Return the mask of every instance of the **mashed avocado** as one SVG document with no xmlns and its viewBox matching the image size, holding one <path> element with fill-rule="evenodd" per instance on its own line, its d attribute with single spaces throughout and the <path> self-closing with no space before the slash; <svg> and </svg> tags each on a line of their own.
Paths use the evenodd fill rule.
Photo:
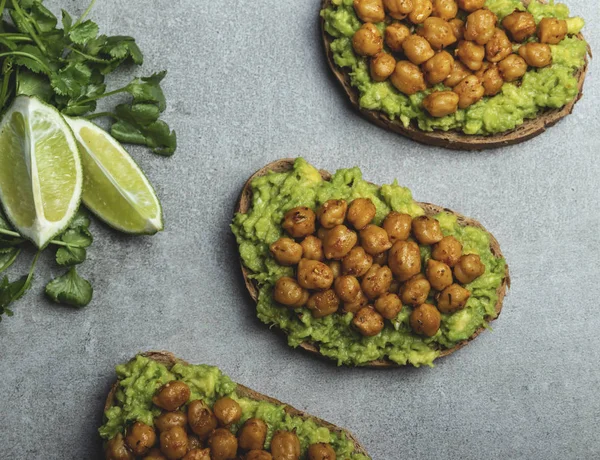
<svg viewBox="0 0 600 460">
<path fill-rule="evenodd" d="M 268 426 L 267 442 L 265 448 L 269 447 L 272 436 L 278 430 L 295 431 L 300 440 L 304 459 L 310 444 L 322 442 L 330 443 L 336 452 L 338 458 L 352 460 L 369 460 L 364 455 L 355 453 L 353 443 L 344 436 L 334 433 L 310 420 L 306 420 L 286 414 L 284 406 L 241 397 L 236 394 L 236 385 L 216 367 L 204 365 L 187 365 L 178 363 L 169 370 L 163 365 L 149 358 L 139 355 L 127 364 L 117 366 L 118 386 L 114 406 L 105 412 L 106 423 L 99 429 L 101 437 L 109 440 L 118 433 L 124 433 L 127 426 L 137 420 L 152 426 L 154 418 L 162 411 L 152 404 L 152 397 L 161 386 L 169 381 L 180 380 L 186 383 L 191 389 L 190 401 L 201 399 L 212 406 L 216 399 L 226 396 L 236 400 L 242 408 L 242 417 L 239 423 L 232 425 L 233 433 L 249 418 L 256 417 L 266 422 Z"/>
<path fill-rule="evenodd" d="M 530 69 L 519 84 L 505 83 L 500 93 L 492 97 L 487 97 L 466 109 L 459 109 L 456 113 L 440 118 L 430 117 L 422 107 L 422 100 L 434 90 L 448 90 L 442 84 L 410 96 L 399 93 L 389 81 L 378 83 L 373 81 L 369 73 L 367 60 L 355 54 L 352 45 L 352 35 L 362 25 L 354 11 L 352 0 L 333 0 L 333 5 L 321 11 L 327 33 L 335 38 L 331 44 L 334 61 L 340 67 L 349 69 L 352 86 L 358 89 L 360 96 L 360 106 L 366 109 L 382 111 L 393 120 L 398 119 L 407 127 L 414 121 L 422 131 L 444 130 L 459 130 L 472 135 L 488 135 L 512 130 L 528 119 L 534 118 L 545 109 L 554 109 L 562 107 L 574 99 L 578 93 L 578 81 L 573 74 L 584 65 L 587 48 L 586 42 L 575 37 L 567 37 L 560 44 L 552 45 L 553 63 L 550 67 L 539 69 Z M 552 0 L 546 5 L 533 0 L 527 9 L 519 0 L 487 0 L 486 7 L 498 15 L 500 21 L 515 10 L 530 11 L 538 23 L 544 16 L 567 20 L 569 34 L 578 34 L 584 25 L 582 18 L 569 18 L 568 6 L 556 3 Z M 382 32 L 385 28 L 385 23 L 376 25 Z"/>
<path fill-rule="evenodd" d="M 276 325 L 288 335 L 288 343 L 294 347 L 307 340 L 318 345 L 322 354 L 336 360 L 338 364 L 359 365 L 383 358 L 387 358 L 399 364 L 430 365 L 439 354 L 439 347 L 451 347 L 468 338 L 481 326 L 487 326 L 486 317 L 495 318 L 496 290 L 501 285 L 505 272 L 505 261 L 492 256 L 489 246 L 489 236 L 483 231 L 473 227 L 461 227 L 452 215 L 443 212 L 437 216 L 445 236 L 452 235 L 463 244 L 464 253 L 477 253 L 486 267 L 485 274 L 466 287 L 472 294 L 464 310 L 451 315 L 442 315 L 442 327 L 433 338 L 425 338 L 413 334 L 409 324 L 410 308 L 405 306 L 392 325 L 387 322 L 383 331 L 375 337 L 364 337 L 351 328 L 352 314 L 335 314 L 319 319 L 314 319 L 307 308 L 296 311 L 277 305 L 272 298 L 272 287 L 281 276 L 293 276 L 292 268 L 278 265 L 269 252 L 269 245 L 284 235 L 280 223 L 288 210 L 298 206 L 308 206 L 314 210 L 328 199 L 344 199 L 349 202 L 358 197 L 371 198 L 377 209 L 375 223 L 379 224 L 392 209 L 416 217 L 425 213 L 413 199 L 410 191 L 396 183 L 379 187 L 364 181 L 358 168 L 337 170 L 330 181 L 324 181 L 316 169 L 302 159 L 296 159 L 292 172 L 272 173 L 252 181 L 253 201 L 249 214 L 236 214 L 232 225 L 243 263 L 253 272 L 252 277 L 259 284 L 258 316 L 264 323 Z M 422 247 L 423 262 L 427 261 L 431 255 L 428 247 Z"/>
</svg>

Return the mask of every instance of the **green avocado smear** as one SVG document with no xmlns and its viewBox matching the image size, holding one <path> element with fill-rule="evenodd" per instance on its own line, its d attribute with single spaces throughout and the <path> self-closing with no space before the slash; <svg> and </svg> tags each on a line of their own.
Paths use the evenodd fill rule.
<svg viewBox="0 0 600 460">
<path fill-rule="evenodd" d="M 152 404 L 152 398 L 158 389 L 167 382 L 177 380 L 185 382 L 192 392 L 188 402 L 201 399 L 211 407 L 217 399 L 227 396 L 237 401 L 242 409 L 242 416 L 239 422 L 231 426 L 231 432 L 236 433 L 246 420 L 254 417 L 262 419 L 269 426 L 265 446 L 268 450 L 274 433 L 279 430 L 294 431 L 300 440 L 302 453 L 301 459 L 305 459 L 309 445 L 316 443 L 329 443 L 336 450 L 337 458 L 352 460 L 370 460 L 366 456 L 355 452 L 354 443 L 343 435 L 337 434 L 311 420 L 287 414 L 284 406 L 239 396 L 236 392 L 236 384 L 216 367 L 205 365 L 192 365 L 177 363 L 170 370 L 162 364 L 142 355 L 138 355 L 132 361 L 116 367 L 118 386 L 113 407 L 105 411 L 105 424 L 99 428 L 100 437 L 109 440 L 119 433 L 125 433 L 126 427 L 138 420 L 152 427 L 154 418 L 161 414 L 161 409 Z"/>
<path fill-rule="evenodd" d="M 538 24 L 544 16 L 567 20 L 569 36 L 556 45 L 551 45 L 553 61 L 551 66 L 539 69 L 530 68 L 519 82 L 505 83 L 500 93 L 492 97 L 486 97 L 466 109 L 459 109 L 456 113 L 439 118 L 432 117 L 422 108 L 422 101 L 434 90 L 450 90 L 442 84 L 410 96 L 403 95 L 388 81 L 378 83 L 371 79 L 367 60 L 355 54 L 352 45 L 352 37 L 361 24 L 353 9 L 353 0 L 332 0 L 332 6 L 321 10 L 325 31 L 334 38 L 331 44 L 334 62 L 340 67 L 349 71 L 351 85 L 359 91 L 359 103 L 362 108 L 384 112 L 391 120 L 400 120 L 406 128 L 414 121 L 422 131 L 443 130 L 458 130 L 471 135 L 489 135 L 509 131 L 524 123 L 526 119 L 536 118 L 543 110 L 561 108 L 578 95 L 578 80 L 575 75 L 577 70 L 584 66 L 588 43 L 574 36 L 580 32 L 584 25 L 583 19 L 576 17 L 570 19 L 568 6 L 551 1 L 546 5 L 533 0 L 527 8 L 519 0 L 487 0 L 485 6 L 496 14 L 500 21 L 515 10 L 530 11 Z M 387 24 L 380 23 L 376 26 L 383 32 Z"/>
<path fill-rule="evenodd" d="M 361 171 L 357 168 L 338 170 L 329 181 L 324 181 L 318 171 L 303 159 L 297 158 L 290 172 L 270 173 L 252 181 L 252 207 L 247 214 L 236 214 L 232 224 L 243 264 L 252 272 L 251 278 L 259 284 L 259 296 L 257 306 L 257 317 L 265 323 L 277 326 L 287 334 L 289 345 L 295 347 L 306 340 L 318 346 L 321 354 L 337 361 L 339 365 L 363 365 L 371 361 L 386 358 L 401 365 L 431 365 L 443 348 L 450 348 L 472 336 L 474 332 L 496 316 L 497 289 L 502 284 L 506 267 L 504 259 L 495 257 L 490 250 L 489 235 L 484 231 L 474 227 L 458 225 L 457 218 L 447 212 L 434 216 L 440 223 L 444 236 L 452 235 L 462 243 L 464 253 L 478 254 L 486 268 L 485 273 L 466 287 L 472 293 L 464 309 L 453 314 L 443 314 L 440 330 L 430 339 L 413 334 L 408 320 L 412 309 L 406 305 L 395 320 L 386 324 L 382 332 L 374 337 L 364 337 L 351 328 L 352 314 L 335 314 L 318 319 L 314 318 L 306 308 L 295 310 L 280 306 L 272 299 L 272 288 L 281 276 L 293 276 L 293 269 L 279 265 L 269 252 L 269 245 L 283 236 L 281 222 L 285 213 L 293 207 L 306 206 L 314 210 L 329 199 L 343 199 L 349 202 L 358 197 L 370 198 L 378 209 L 374 222 L 378 226 L 391 210 L 409 214 L 413 217 L 423 215 L 424 211 L 413 199 L 410 191 L 396 183 L 379 187 L 363 180 Z M 430 246 L 421 246 L 423 268 L 430 257 Z"/>
</svg>

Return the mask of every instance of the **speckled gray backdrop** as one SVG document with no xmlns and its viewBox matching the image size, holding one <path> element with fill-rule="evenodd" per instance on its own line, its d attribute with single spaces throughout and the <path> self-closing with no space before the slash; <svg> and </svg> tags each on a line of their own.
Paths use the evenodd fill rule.
<svg viewBox="0 0 600 460">
<path fill-rule="evenodd" d="M 146 349 L 168 349 L 192 362 L 217 364 L 235 380 L 354 431 L 376 460 L 417 459 L 594 459 L 600 457 L 599 328 L 600 145 L 598 62 L 592 62 L 583 100 L 576 106 L 575 113 L 545 134 L 525 144 L 486 153 L 458 153 L 420 146 L 368 123 L 351 110 L 326 67 L 318 35 L 318 1 L 233 0 L 225 2 L 190 0 L 100 0 L 92 14 L 104 33 L 134 35 L 146 55 L 145 73 L 168 68 L 166 118 L 178 130 L 179 150 L 172 159 L 159 158 L 136 148 L 130 149 L 156 187 L 165 209 L 166 231 L 154 237 L 128 238 L 94 222 L 95 242 L 81 271 L 95 286 L 94 302 L 82 311 L 51 305 L 41 294 L 47 279 L 58 274 L 48 253 L 40 265 L 32 291 L 14 307 L 15 316 L 0 324 L 0 459 L 101 459 L 101 444 L 96 431 L 102 420 L 103 401 L 114 377 L 113 366 Z M 235 244 L 228 228 L 236 198 L 247 176 L 272 160 L 299 155 L 328 170 L 359 164 L 368 179 L 379 184 L 398 178 L 419 200 L 437 203 L 478 218 L 498 237 L 512 271 L 513 285 L 498 322 L 471 345 L 430 368 L 381 371 L 341 368 L 291 349 L 256 319 L 240 278 Z M 600 10 L 595 0 L 571 0 L 572 12 L 587 17 L 586 35 L 594 49 L 600 50 Z M 86 0 L 54 0 L 46 2 L 56 13 L 63 7 L 75 14 L 85 9 Z M 10 270 L 14 274 L 27 270 L 23 264 Z"/>
</svg>

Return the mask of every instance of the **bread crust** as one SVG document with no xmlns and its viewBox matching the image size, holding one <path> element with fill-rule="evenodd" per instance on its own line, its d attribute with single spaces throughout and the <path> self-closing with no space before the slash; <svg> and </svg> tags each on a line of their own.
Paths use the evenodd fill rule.
<svg viewBox="0 0 600 460">
<path fill-rule="evenodd" d="M 480 150 L 498 148 L 523 142 L 539 135 L 568 115 L 572 113 L 575 105 L 583 95 L 583 88 L 589 61 L 586 55 L 584 67 L 578 70 L 576 74 L 578 81 L 578 95 L 570 102 L 562 108 L 545 110 L 535 119 L 527 120 L 521 125 L 510 131 L 487 136 L 479 135 L 469 135 L 457 130 L 445 131 L 437 130 L 430 132 L 420 130 L 413 121 L 407 128 L 400 120 L 392 120 L 382 112 L 363 108 L 359 105 L 359 95 L 358 90 L 351 86 L 349 73 L 335 64 L 330 46 L 333 38 L 327 34 L 324 27 L 325 21 L 321 17 L 321 35 L 325 49 L 327 62 L 334 75 L 343 88 L 353 107 L 359 111 L 368 120 L 379 126 L 402 135 L 423 144 L 441 147 L 456 150 Z M 332 4 L 331 0 L 323 0 L 321 9 L 326 8 Z M 529 0 L 522 0 L 525 5 L 529 5 Z M 578 34 L 578 38 L 584 40 L 583 34 Z M 591 51 L 588 44 L 588 53 L 591 58 Z"/>
<path fill-rule="evenodd" d="M 348 431 L 344 429 L 292 407 L 275 399 L 255 391 L 240 384 L 236 384 L 236 392 L 239 396 L 258 401 L 264 401 L 272 404 L 284 406 L 285 412 L 291 416 L 314 421 L 317 425 L 325 427 L 329 430 L 339 435 L 344 434 L 353 444 L 357 453 L 370 457 L 365 448 L 359 443 L 354 435 Z M 141 354 L 141 355 L 151 359 L 165 366 L 170 370 L 176 363 L 189 364 L 188 362 L 178 358 L 170 352 L 166 351 L 149 351 Z M 115 382 L 112 387 L 106 399 L 104 410 L 106 411 L 114 405 L 115 401 L 115 396 L 118 389 L 118 382 Z"/>
<path fill-rule="evenodd" d="M 294 159 L 290 158 L 275 161 L 262 168 L 249 178 L 243 188 L 236 206 L 236 213 L 246 214 L 250 209 L 252 202 L 252 195 L 251 184 L 253 180 L 272 172 L 286 172 L 293 169 Z M 484 226 L 474 219 L 466 217 L 454 211 L 428 203 L 418 202 L 428 216 L 433 216 L 442 212 L 446 212 L 456 216 L 460 225 L 480 228 L 488 234 L 490 241 L 490 248 L 493 255 L 499 258 L 503 256 L 498 242 L 494 236 L 486 230 Z M 496 319 L 501 313 L 504 298 L 510 285 L 510 275 L 507 263 L 504 277 L 501 284 L 497 290 L 498 300 L 495 306 L 495 310 L 497 314 Z M 246 287 L 252 299 L 257 303 L 259 291 L 257 284 L 248 276 L 252 273 L 246 268 L 240 260 L 243 279 Z M 460 349 L 476 338 L 486 328 L 482 326 L 467 340 L 461 342 L 452 348 L 441 350 L 440 357 L 446 356 Z M 402 367 L 398 364 L 386 359 L 368 362 L 365 366 L 377 368 Z M 318 346 L 310 342 L 303 342 L 298 346 L 311 353 L 320 355 Z M 318 170 L 324 180 L 330 180 L 331 174 L 324 170 Z"/>
</svg>

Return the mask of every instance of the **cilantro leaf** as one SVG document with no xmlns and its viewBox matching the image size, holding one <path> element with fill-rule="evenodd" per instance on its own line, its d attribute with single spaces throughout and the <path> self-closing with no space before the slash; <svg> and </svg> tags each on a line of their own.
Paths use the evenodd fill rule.
<svg viewBox="0 0 600 460">
<path fill-rule="evenodd" d="M 80 207 L 73 218 L 69 224 L 69 229 L 85 228 L 87 229 L 91 223 L 90 219 L 89 214 L 83 207 Z"/>
<path fill-rule="evenodd" d="M 41 1 L 37 0 L 32 3 L 30 15 L 31 19 L 37 24 L 37 28 L 43 33 L 53 31 L 57 24 L 57 19 L 51 11 L 44 7 Z"/>
<path fill-rule="evenodd" d="M 144 102 L 157 103 L 161 113 L 166 109 L 166 100 L 163 92 L 160 83 L 165 77 L 167 73 L 166 71 L 162 71 L 162 72 L 154 74 L 149 77 L 136 78 L 126 87 L 126 91 L 132 95 L 135 103 L 140 103 Z"/>
<path fill-rule="evenodd" d="M 109 56 L 114 59 L 121 60 L 126 60 L 129 56 L 135 64 L 140 65 L 143 63 L 143 55 L 136 43 L 134 38 L 127 36 L 114 36 L 106 38 L 106 39 L 101 50 L 102 53 Z"/>
<path fill-rule="evenodd" d="M 99 31 L 98 25 L 90 20 L 88 20 L 75 26 L 69 33 L 69 37 L 74 43 L 82 45 L 86 44 L 89 41 L 95 39 Z"/>
<path fill-rule="evenodd" d="M 62 16 L 62 23 L 65 33 L 69 32 L 72 26 L 73 22 L 73 20 L 71 16 L 68 12 L 63 9 L 61 10 Z"/>
<path fill-rule="evenodd" d="M 13 282 L 9 282 L 9 278 L 5 276 L 0 283 L 0 322 L 2 319 L 2 314 L 6 314 L 8 317 L 13 316 L 13 312 L 8 307 L 10 304 L 19 299 L 30 289 L 33 277 L 31 271 L 28 275 L 24 276 Z"/>
<path fill-rule="evenodd" d="M 51 77 L 51 84 L 54 90 L 57 94 L 77 99 L 82 96 L 84 89 L 92 74 L 92 71 L 87 64 L 80 62 L 71 62 L 68 66 L 62 69 Z"/>
<path fill-rule="evenodd" d="M 8 248 L 6 252 L 0 252 L 0 273 L 1 273 L 10 267 L 15 261 L 20 253 L 20 248 Z"/>
<path fill-rule="evenodd" d="M 24 53 L 32 57 L 29 57 L 21 55 L 15 56 L 14 60 L 16 64 L 23 66 L 35 73 L 45 73 L 49 69 L 50 65 L 46 57 L 38 47 L 27 44 L 17 49 L 20 53 Z"/>
<path fill-rule="evenodd" d="M 79 275 L 74 267 L 71 267 L 68 272 L 61 276 L 54 279 L 47 284 L 45 290 L 46 295 L 54 302 L 75 307 L 84 307 L 89 304 L 93 296 L 93 289 L 90 283 Z"/>
<path fill-rule="evenodd" d="M 16 82 L 16 91 L 17 95 L 22 95 L 35 96 L 47 102 L 51 99 L 53 92 L 51 85 L 46 77 L 26 70 L 19 72 Z"/>
<path fill-rule="evenodd" d="M 176 150 L 177 140 L 175 131 L 171 131 L 168 125 L 164 122 L 159 120 L 147 126 L 143 126 L 139 124 L 134 124 L 121 120 L 111 125 L 111 135 L 121 142 L 145 145 L 152 149 L 153 152 L 164 156 L 171 156 Z"/>
<path fill-rule="evenodd" d="M 68 229 L 58 238 L 67 245 L 58 248 L 56 255 L 56 261 L 58 265 L 65 266 L 69 266 L 79 264 L 85 261 L 87 255 L 86 248 L 90 246 L 93 242 L 93 238 L 88 229 L 90 222 L 87 212 L 80 208 L 71 222 Z"/>
</svg>

